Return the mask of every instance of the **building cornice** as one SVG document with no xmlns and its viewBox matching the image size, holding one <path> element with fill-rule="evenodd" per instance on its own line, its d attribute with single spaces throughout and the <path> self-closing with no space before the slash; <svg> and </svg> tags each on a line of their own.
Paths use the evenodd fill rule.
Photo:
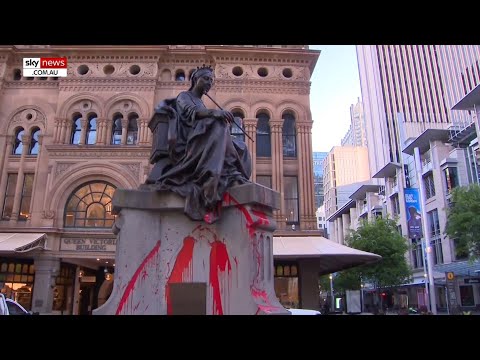
<svg viewBox="0 0 480 360">
<path fill-rule="evenodd" d="M 24 80 L 20 81 L 6 81 L 3 83 L 3 87 L 6 88 L 14 89 L 21 88 L 50 88 L 55 89 L 59 87 L 59 81 L 57 80 Z"/>
<path fill-rule="evenodd" d="M 80 159 L 87 159 L 96 158 L 100 160 L 111 158 L 118 158 L 125 159 L 140 158 L 148 160 L 151 154 L 150 146 L 134 146 L 130 147 L 116 146 L 88 145 L 45 145 L 46 149 L 48 152 L 50 159 L 73 158 Z"/>
<path fill-rule="evenodd" d="M 256 64 L 263 63 L 292 64 L 300 64 L 307 65 L 312 73 L 314 69 L 319 56 L 320 56 L 320 51 L 316 50 L 310 50 L 298 48 L 274 48 L 246 47 L 210 46 L 206 46 L 206 52 L 214 58 L 217 63 L 222 62 L 229 62 L 233 61 L 238 62 L 251 62 Z"/>
</svg>

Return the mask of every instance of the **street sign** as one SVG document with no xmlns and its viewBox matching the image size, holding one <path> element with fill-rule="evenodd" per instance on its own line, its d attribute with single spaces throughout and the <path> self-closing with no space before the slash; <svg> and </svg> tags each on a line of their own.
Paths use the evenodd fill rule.
<svg viewBox="0 0 480 360">
<path fill-rule="evenodd" d="M 449 308 L 449 313 L 452 314 L 458 314 L 459 312 L 459 305 L 457 300 L 456 287 L 456 280 L 453 272 L 445 272 L 446 280 L 447 300 Z"/>
</svg>

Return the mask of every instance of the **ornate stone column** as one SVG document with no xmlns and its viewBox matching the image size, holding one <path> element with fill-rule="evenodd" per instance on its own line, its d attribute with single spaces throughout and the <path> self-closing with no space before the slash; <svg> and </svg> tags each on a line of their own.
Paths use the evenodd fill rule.
<svg viewBox="0 0 480 360">
<path fill-rule="evenodd" d="M 300 206 L 301 222 L 301 229 L 316 229 L 316 223 L 314 197 L 313 173 L 311 135 L 312 123 L 296 123 L 297 139 L 297 153 L 299 169 L 299 190 L 301 202 Z"/>
<path fill-rule="evenodd" d="M 70 143 L 70 139 L 72 126 L 72 122 L 67 119 L 61 119 L 60 124 L 60 136 L 59 138 L 61 143 L 65 144 L 66 143 Z"/>
<path fill-rule="evenodd" d="M 245 139 L 248 149 L 250 152 L 252 160 L 252 175 L 250 181 L 256 181 L 256 143 L 251 140 L 246 136 Z M 249 136 L 253 139 L 256 140 L 257 118 L 244 118 L 243 121 L 244 129 Z"/>
<path fill-rule="evenodd" d="M 61 136 L 61 126 L 63 118 L 55 117 L 54 119 L 54 123 L 53 142 L 54 144 L 58 144 L 60 142 Z"/>
<path fill-rule="evenodd" d="M 139 118 L 137 119 L 138 133 L 138 138 L 137 143 L 140 145 L 147 145 L 148 143 L 148 132 L 150 131 L 148 127 L 148 122 L 149 120 L 145 118 Z"/>
<path fill-rule="evenodd" d="M 38 172 L 40 160 L 40 156 L 42 152 L 42 146 L 44 138 L 45 135 L 39 135 L 38 138 L 38 150 L 37 157 L 35 165 L 34 178 L 32 186 L 32 190 L 33 192 L 35 188 L 36 190 L 36 185 L 39 172 L 39 170 Z M 33 193 L 32 193 L 29 210 L 29 216 L 27 219 L 27 224 L 30 225 L 31 223 L 32 216 L 34 207 L 33 204 L 35 197 Z"/>
<path fill-rule="evenodd" d="M 63 119 L 63 125 L 61 126 L 64 126 L 65 132 L 63 136 L 61 136 L 59 143 L 66 144 L 71 144 L 72 140 L 72 131 L 74 123 L 73 120 L 67 119 Z"/>
<path fill-rule="evenodd" d="M 31 134 L 27 135 L 22 135 L 22 143 L 23 147 L 19 165 L 17 180 L 15 191 L 14 200 L 11 217 L 10 218 L 10 223 L 17 223 L 20 207 L 20 205 L 24 180 L 24 164 L 25 158 L 28 153 L 31 141 Z"/>
<path fill-rule="evenodd" d="M 283 143 L 282 139 L 283 119 L 270 119 L 269 123 L 271 131 L 271 146 L 272 168 L 272 185 L 273 189 L 281 194 L 281 206 L 280 211 L 275 211 L 274 215 L 279 229 L 284 229 L 286 225 L 286 221 L 283 181 Z"/>
<path fill-rule="evenodd" d="M 111 145 L 113 140 L 113 119 L 107 119 L 109 118 L 105 119 L 106 123 L 105 124 L 105 130 L 103 136 L 103 140 L 105 145 Z"/>
<path fill-rule="evenodd" d="M 121 122 L 122 124 L 122 130 L 121 145 L 126 145 L 127 136 L 128 126 L 128 118 L 122 118 Z"/>
<path fill-rule="evenodd" d="M 86 141 L 86 137 L 88 121 L 86 118 L 82 118 L 81 121 L 81 134 L 80 138 L 79 145 L 85 145 Z"/>
<path fill-rule="evenodd" d="M 12 153 L 12 151 L 15 141 L 15 136 L 13 135 L 6 136 L 5 150 L 3 154 L 3 165 L 1 177 L 0 188 L 0 204 L 2 204 L 2 208 L 1 210 L 3 213 L 3 206 L 5 198 L 6 193 L 6 189 L 8 177 L 8 167 L 9 157 Z M 0 214 L 0 218 L 1 216 L 3 214 Z"/>
<path fill-rule="evenodd" d="M 107 119 L 105 118 L 97 118 L 97 131 L 96 144 L 101 145 L 105 145 L 106 143 L 106 135 Z"/>
</svg>

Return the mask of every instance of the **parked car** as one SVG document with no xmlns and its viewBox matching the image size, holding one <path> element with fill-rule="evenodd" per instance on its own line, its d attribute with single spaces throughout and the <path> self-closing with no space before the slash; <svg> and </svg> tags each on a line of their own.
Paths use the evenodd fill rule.
<svg viewBox="0 0 480 360">
<path fill-rule="evenodd" d="M 25 308 L 15 301 L 11 299 L 7 298 L 5 298 L 4 294 L 0 293 L 0 315 L 29 315 L 32 313 L 28 311 Z"/>
<path fill-rule="evenodd" d="M 286 309 L 293 315 L 321 315 L 321 312 L 317 310 L 305 309 L 297 309 L 289 308 L 291 309 Z"/>
</svg>

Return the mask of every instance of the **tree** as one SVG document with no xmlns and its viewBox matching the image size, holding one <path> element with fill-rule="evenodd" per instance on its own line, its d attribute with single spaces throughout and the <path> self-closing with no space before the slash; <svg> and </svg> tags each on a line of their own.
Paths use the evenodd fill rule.
<svg viewBox="0 0 480 360">
<path fill-rule="evenodd" d="M 476 184 L 472 184 L 468 186 L 454 188 L 451 198 L 451 206 L 447 211 L 447 222 L 445 231 L 451 239 L 456 239 L 456 247 L 457 255 L 462 254 L 468 255 L 471 261 L 480 258 L 480 186 Z"/>
<path fill-rule="evenodd" d="M 345 293 L 346 290 L 360 290 L 361 286 L 361 279 L 359 271 L 355 267 L 350 269 L 344 270 L 338 273 L 335 277 L 335 290 L 340 293 Z"/>
<path fill-rule="evenodd" d="M 409 281 L 412 274 L 410 267 L 406 260 L 405 255 L 409 247 L 405 239 L 401 236 L 397 230 L 397 224 L 395 220 L 388 218 L 376 218 L 370 221 L 364 221 L 357 230 L 350 232 L 345 239 L 346 244 L 353 248 L 377 254 L 383 258 L 379 261 L 371 264 L 362 265 L 342 272 L 341 276 L 345 277 L 345 281 L 352 281 L 357 284 L 357 289 L 360 286 L 359 279 L 374 286 L 378 303 L 379 289 L 387 287 L 397 286 Z"/>
</svg>

